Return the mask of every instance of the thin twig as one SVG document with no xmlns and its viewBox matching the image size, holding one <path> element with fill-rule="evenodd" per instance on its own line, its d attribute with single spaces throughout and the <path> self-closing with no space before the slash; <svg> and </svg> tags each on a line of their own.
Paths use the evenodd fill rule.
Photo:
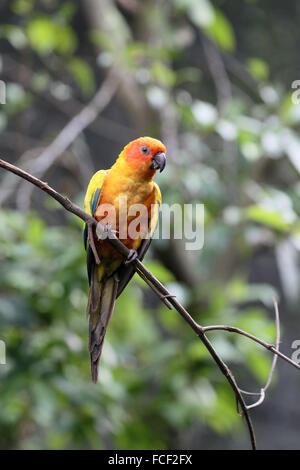
<svg viewBox="0 0 300 470">
<path fill-rule="evenodd" d="M 30 168 L 31 172 L 38 177 L 42 177 L 55 162 L 74 141 L 82 131 L 90 125 L 97 117 L 100 112 L 109 104 L 117 89 L 119 84 L 115 74 L 113 75 L 111 71 L 97 92 L 89 103 L 76 115 L 70 120 L 46 149 L 34 160 L 33 164 Z M 21 183 L 17 196 L 17 205 L 23 210 L 29 209 L 32 190 L 31 186 L 25 187 Z"/>
<path fill-rule="evenodd" d="M 265 398 L 267 390 L 271 384 L 274 372 L 276 367 L 278 356 L 274 354 L 272 363 L 268 378 L 265 386 L 258 392 L 248 392 L 241 389 L 240 390 L 243 394 L 252 395 L 256 395 L 260 397 L 256 402 L 252 404 L 247 406 L 248 410 L 252 408 L 256 407 L 262 404 Z M 280 323 L 278 305 L 277 300 L 275 297 L 274 300 L 275 320 L 276 326 L 276 350 L 279 351 L 280 339 Z"/>
<path fill-rule="evenodd" d="M 141 271 L 160 293 L 168 296 L 168 300 L 170 303 L 192 328 L 196 333 L 212 357 L 222 373 L 226 378 L 234 392 L 237 399 L 240 405 L 247 424 L 251 442 L 252 449 L 256 449 L 256 441 L 253 427 L 247 408 L 246 404 L 240 391 L 237 385 L 234 377 L 231 371 L 218 354 L 208 339 L 205 334 L 205 329 L 197 323 L 195 321 L 188 312 L 178 301 L 176 297 L 169 297 L 170 293 L 160 281 L 154 277 L 152 273 L 142 264 L 140 260 L 136 259 L 134 262 L 139 271 Z"/>
<path fill-rule="evenodd" d="M 277 300 L 274 296 L 274 307 L 275 315 L 276 335 L 276 350 L 279 351 L 280 343 L 280 322 L 278 304 Z M 269 376 L 266 384 L 264 388 L 265 392 L 269 387 L 272 381 L 273 376 L 276 366 L 278 357 L 275 353 L 273 359 L 273 360 Z"/>
<path fill-rule="evenodd" d="M 291 359 L 279 351 L 278 351 L 274 345 L 268 343 L 245 331 L 238 328 L 226 325 L 210 325 L 212 326 L 207 326 L 202 328 L 205 332 L 210 331 L 215 331 L 220 330 L 239 334 L 249 338 L 275 354 L 279 357 L 280 357 L 287 362 L 292 365 L 299 370 L 300 370 L 300 365 L 299 365 Z"/>
<path fill-rule="evenodd" d="M 118 123 L 106 117 L 98 116 L 97 120 L 91 123 L 89 127 L 96 135 L 110 139 L 122 143 L 129 137 L 133 139 L 136 135 L 134 129 L 123 124 Z M 45 93 L 34 88 L 30 80 L 22 81 L 22 85 L 31 95 L 53 107 L 57 111 L 70 118 L 79 113 L 82 108 L 82 103 L 74 98 L 73 96 L 67 101 L 62 101 L 50 93 Z M 29 69 L 24 63 L 21 63 L 13 59 L 11 55 L 2 55 L 5 65 L 2 75 L 8 79 L 15 80 L 15 70 L 19 68 L 24 76 L 30 76 L 31 71 Z M 44 65 L 46 66 L 47 62 L 45 60 Z M 22 139 L 27 137 L 22 135 Z M 62 80 L 60 76 L 58 80 Z"/>
<path fill-rule="evenodd" d="M 219 50 L 210 38 L 203 34 L 202 37 L 202 43 L 208 67 L 214 83 L 216 91 L 218 107 L 220 111 L 223 111 L 225 107 L 228 102 L 232 97 L 231 85 L 223 61 L 222 56 Z"/>
</svg>

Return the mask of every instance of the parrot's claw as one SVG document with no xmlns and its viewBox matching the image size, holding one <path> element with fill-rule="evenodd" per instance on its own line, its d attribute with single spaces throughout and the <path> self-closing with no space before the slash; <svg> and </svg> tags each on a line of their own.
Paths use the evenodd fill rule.
<svg viewBox="0 0 300 470">
<path fill-rule="evenodd" d="M 130 248 L 129 253 L 127 257 L 124 262 L 125 265 L 132 263 L 134 260 L 138 258 L 138 254 L 136 250 L 132 249 L 131 250 Z"/>
<path fill-rule="evenodd" d="M 95 246 L 95 243 L 93 231 L 93 226 L 88 221 L 87 225 L 88 235 L 88 241 L 91 249 L 93 253 L 96 264 L 98 265 L 100 264 L 100 260 Z"/>
</svg>

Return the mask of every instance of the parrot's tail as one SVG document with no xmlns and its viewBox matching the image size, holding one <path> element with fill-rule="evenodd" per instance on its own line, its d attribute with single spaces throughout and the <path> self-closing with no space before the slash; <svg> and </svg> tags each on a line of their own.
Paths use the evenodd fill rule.
<svg viewBox="0 0 300 470">
<path fill-rule="evenodd" d="M 98 277 L 97 268 L 95 268 L 92 276 L 87 310 L 87 314 L 89 317 L 89 347 L 92 379 L 94 383 L 97 383 L 98 377 L 98 369 L 104 340 L 108 324 L 113 311 L 118 287 L 118 281 L 113 277 L 99 281 Z"/>
</svg>

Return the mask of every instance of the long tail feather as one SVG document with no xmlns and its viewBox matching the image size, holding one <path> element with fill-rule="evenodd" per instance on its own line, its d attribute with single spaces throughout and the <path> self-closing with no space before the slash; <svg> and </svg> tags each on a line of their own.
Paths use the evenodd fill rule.
<svg viewBox="0 0 300 470">
<path fill-rule="evenodd" d="M 117 293 L 118 283 L 114 277 L 99 281 L 97 277 L 97 269 L 95 269 L 93 274 L 91 283 L 87 313 L 89 317 L 89 350 L 90 354 L 92 379 L 94 383 L 97 383 L 98 377 L 98 370 L 102 349 L 107 327 L 114 308 L 115 301 Z"/>
</svg>

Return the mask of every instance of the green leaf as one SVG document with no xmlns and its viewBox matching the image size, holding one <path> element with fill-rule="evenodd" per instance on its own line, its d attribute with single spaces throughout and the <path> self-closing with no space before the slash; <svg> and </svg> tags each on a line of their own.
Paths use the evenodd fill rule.
<svg viewBox="0 0 300 470">
<path fill-rule="evenodd" d="M 28 24 L 27 31 L 28 37 L 31 44 L 33 48 L 39 52 L 44 53 L 48 53 L 54 50 L 56 46 L 57 41 L 56 36 L 56 30 L 54 25 L 51 20 L 46 17 L 41 17 L 33 20 Z"/>
<path fill-rule="evenodd" d="M 176 78 L 176 85 L 178 85 L 182 84 L 186 82 L 190 82 L 195 83 L 199 81 L 201 77 L 201 72 L 198 68 L 194 67 L 186 67 L 177 71 Z"/>
<path fill-rule="evenodd" d="M 53 51 L 63 54 L 69 54 L 73 53 L 77 45 L 77 39 L 71 27 L 67 25 L 56 23 L 50 18 L 45 16 L 40 16 L 28 22 L 27 31 L 28 38 L 33 48 L 38 52 L 42 54 L 48 54 Z"/>
<path fill-rule="evenodd" d="M 84 96 L 89 96 L 95 92 L 96 86 L 94 75 L 91 67 L 84 61 L 77 57 L 73 57 L 69 62 L 67 66 L 81 90 Z"/>
<path fill-rule="evenodd" d="M 151 271 L 153 275 L 159 279 L 163 284 L 168 283 L 174 281 L 174 277 L 172 273 L 161 263 L 160 262 L 155 260 L 150 260 L 152 261 L 145 261 L 144 263 L 147 268 Z"/>
<path fill-rule="evenodd" d="M 280 213 L 274 210 L 266 209 L 258 205 L 254 205 L 247 208 L 244 213 L 247 218 L 258 223 L 266 225 L 274 229 L 285 232 L 290 230 L 292 225 L 284 220 Z"/>
<path fill-rule="evenodd" d="M 173 70 L 162 63 L 157 61 L 158 62 L 154 62 L 150 69 L 150 72 L 152 76 L 152 78 L 158 82 L 163 85 L 172 86 L 175 84 L 176 79 L 176 75 L 174 71 Z"/>
<path fill-rule="evenodd" d="M 13 0 L 11 7 L 14 12 L 20 15 L 23 15 L 30 12 L 32 10 L 34 1 L 32 0 Z"/>
<path fill-rule="evenodd" d="M 64 18 L 64 19 L 68 21 L 72 19 L 77 10 L 78 6 L 74 2 L 70 1 L 66 1 L 68 2 L 63 3 L 60 9 L 59 14 L 61 14 Z"/>
<path fill-rule="evenodd" d="M 271 363 L 272 359 L 264 352 L 260 350 L 255 349 L 253 345 L 245 352 L 245 358 L 250 369 L 255 377 L 263 384 L 264 384 L 268 377 L 269 372 L 271 367 Z"/>
<path fill-rule="evenodd" d="M 249 58 L 246 64 L 249 70 L 253 75 L 255 77 L 262 80 L 267 80 L 269 76 L 269 68 L 268 64 L 264 61 L 258 58 Z"/>
<path fill-rule="evenodd" d="M 236 43 L 233 29 L 230 23 L 223 13 L 219 10 L 215 8 L 215 18 L 213 22 L 207 27 L 205 29 L 207 33 L 215 42 L 221 49 L 231 52 L 234 51 Z"/>
</svg>

